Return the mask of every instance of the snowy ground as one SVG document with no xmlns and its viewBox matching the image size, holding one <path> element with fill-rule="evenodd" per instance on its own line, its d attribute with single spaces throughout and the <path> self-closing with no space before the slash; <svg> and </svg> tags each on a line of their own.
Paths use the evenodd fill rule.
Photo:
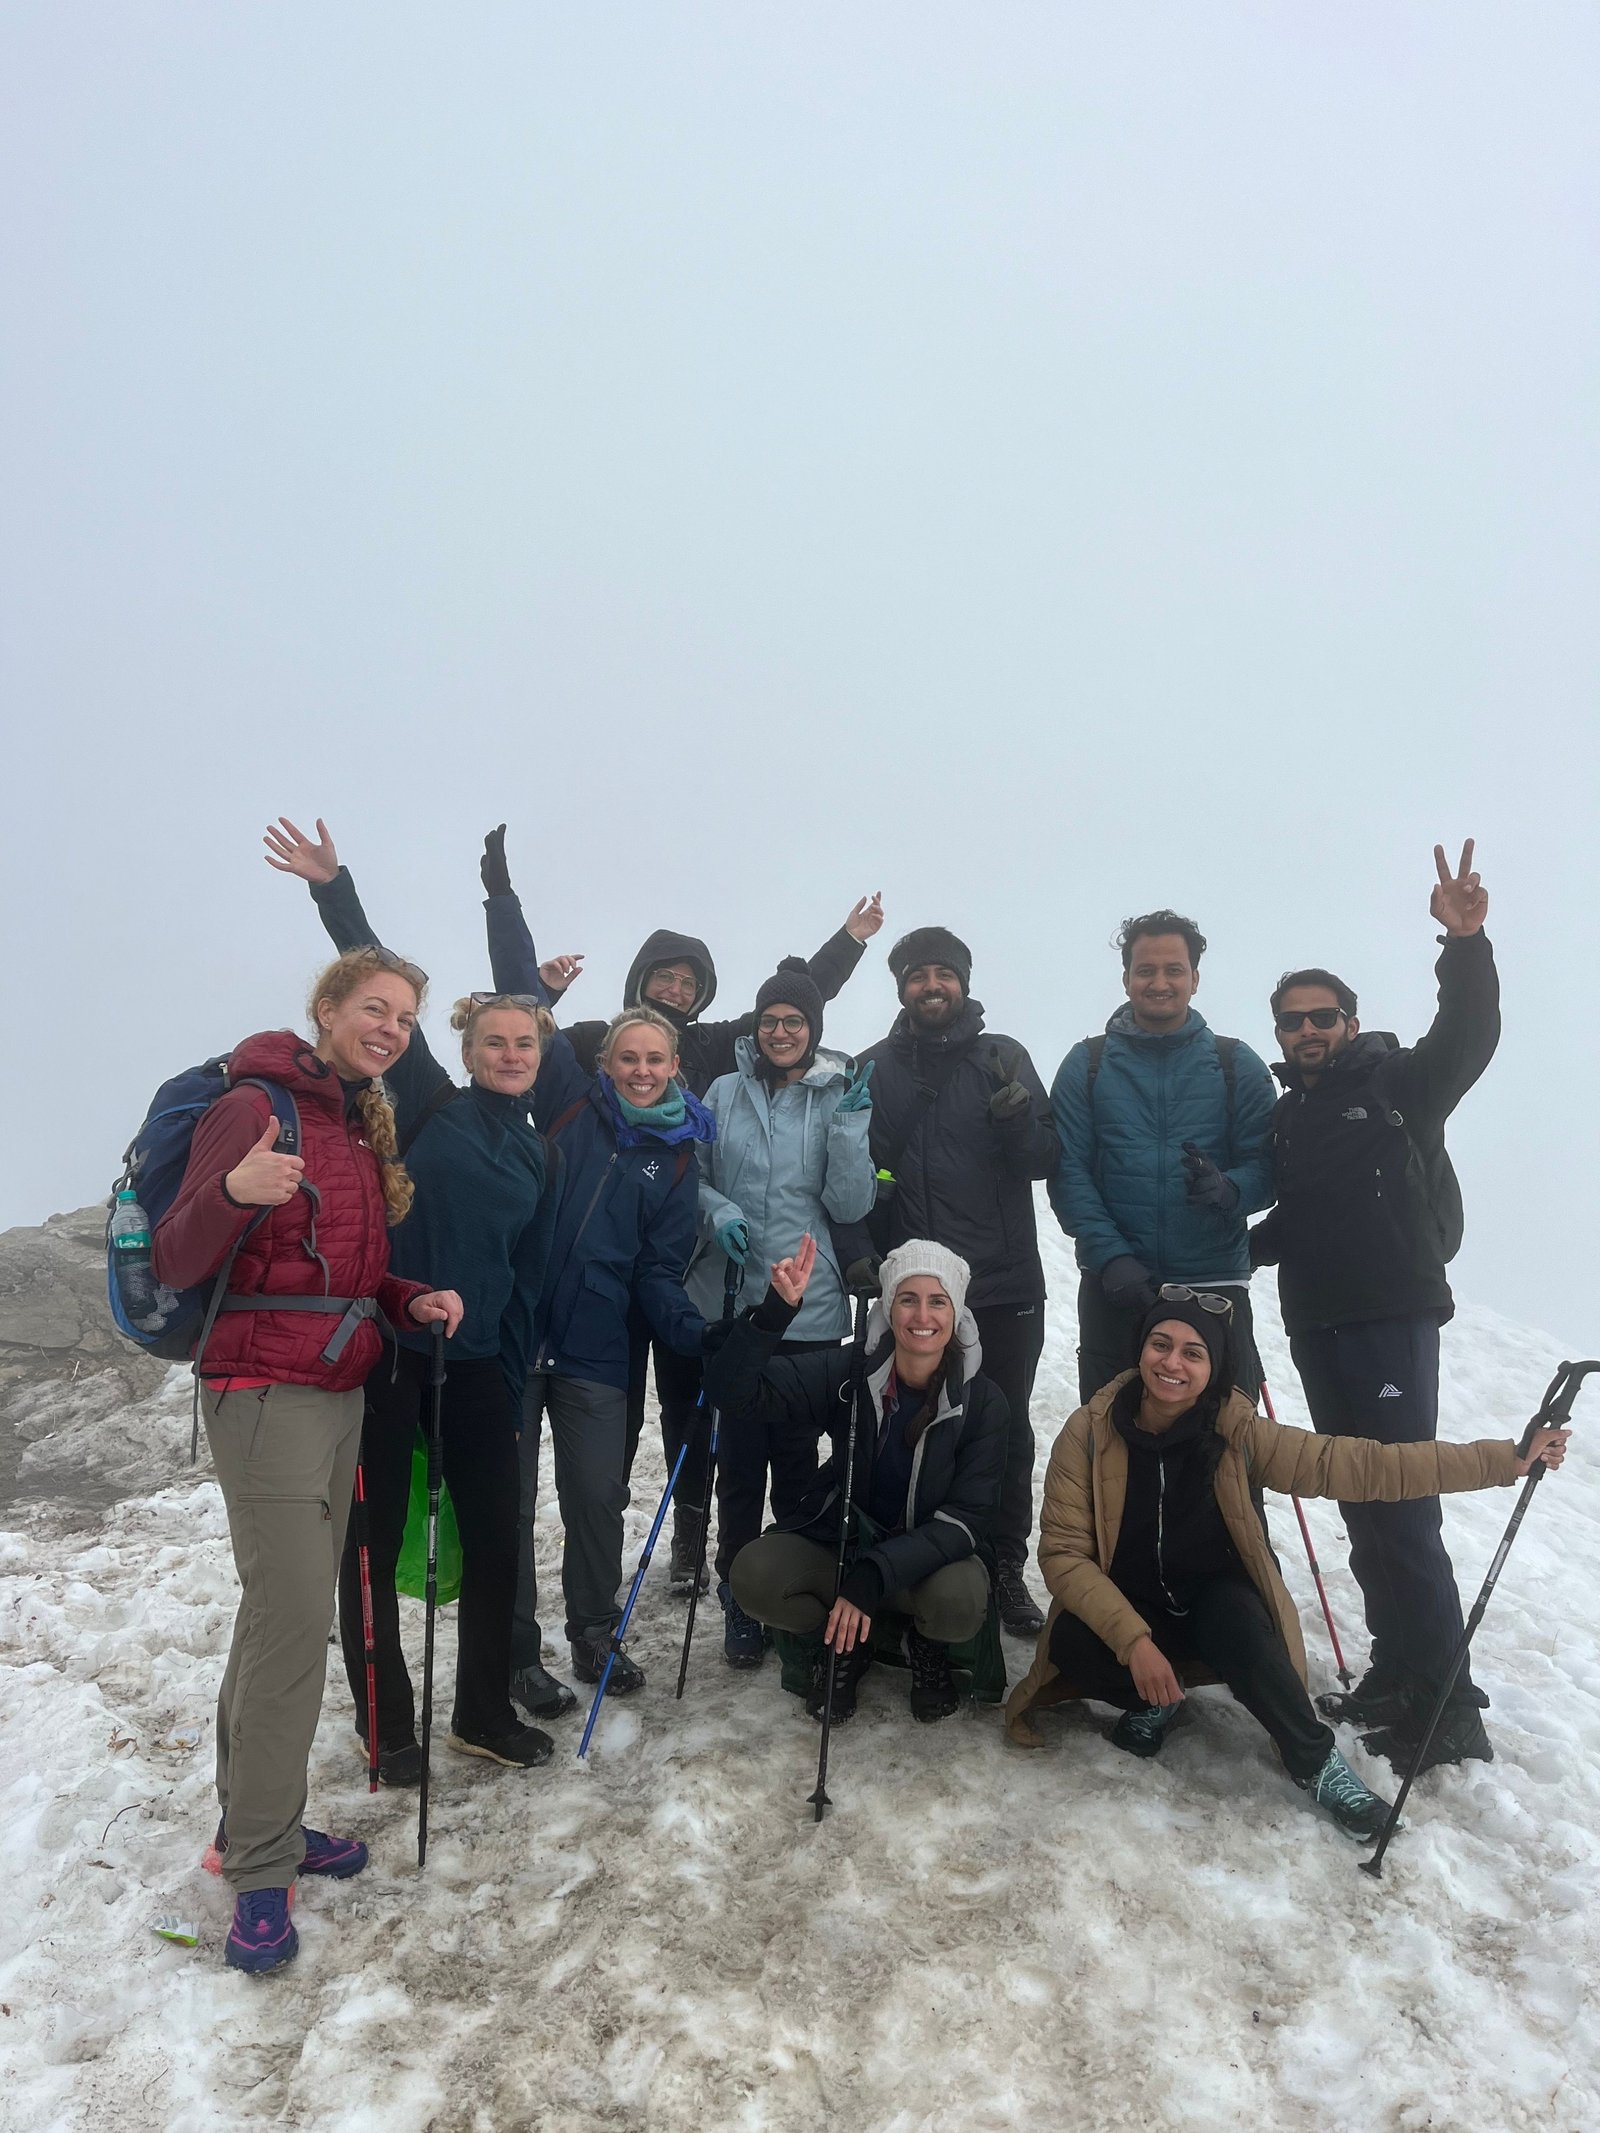
<svg viewBox="0 0 1600 2133">
<path fill-rule="evenodd" d="M 1594 1898 L 1600 1853 L 1600 1482 L 1594 1394 L 1569 1470 L 1542 1488 L 1479 1641 L 1497 1761 L 1426 1779 L 1381 1885 L 1274 1768 L 1263 1738 L 1219 1690 L 1200 1693 L 1198 1720 L 1151 1766 L 1111 1750 L 1090 1712 L 1050 1715 L 1042 1754 L 1008 1748 L 995 1713 L 914 1728 L 899 1676 L 869 1676 L 858 1721 L 836 1738 L 832 1814 L 819 1830 L 808 1815 L 817 1734 L 769 1668 L 750 1678 L 721 1664 L 713 1608 L 681 1708 L 669 1696 L 682 1616 L 657 1561 L 635 1620 L 650 1688 L 605 1716 L 589 1769 L 575 1764 L 576 1721 L 562 1722 L 555 1763 L 526 1778 L 436 1751 L 429 1868 L 415 1874 L 414 1795 L 367 1796 L 336 1666 L 312 1767 L 313 1818 L 372 1840 L 373 1867 L 354 1883 L 302 1889 L 300 1960 L 280 1977 L 246 1981 L 221 1965 L 227 1897 L 198 1861 L 211 1825 L 211 1710 L 235 1599 L 220 1498 L 205 1472 L 167 1482 L 188 1413 L 181 1383 L 124 1419 L 118 1471 L 149 1475 L 86 1532 L 82 1514 L 31 1506 L 0 1539 L 0 2127 L 213 2131 L 269 2123 L 356 2133 L 501 2133 L 517 2128 L 984 2133 L 985 2128 L 1593 2129 L 1600 2121 Z M 1445 1431 L 1457 1438 L 1517 1431 L 1561 1356 L 1551 1339 L 1467 1310 L 1446 1333 Z M 1044 1225 L 1055 1303 L 1035 1414 L 1041 1464 L 1069 1404 L 1072 1278 L 1052 1225 Z M 1464 1587 L 1475 1592 L 1513 1498 L 1451 1499 L 1447 1531 Z M 1336 1511 L 1309 1513 L 1340 1626 L 1364 1648 Z M 1272 1522 L 1323 1686 L 1332 1670 L 1287 1504 Z M 1282 1338 L 1263 1295 L 1264 1349 L 1283 1420 L 1302 1418 Z M 199 1920 L 202 1946 L 184 1951 L 150 1932 L 166 1911 Z M 640 1496 L 660 1489 L 659 1456 L 641 1461 Z M 559 1529 L 550 1525 L 547 1591 L 555 1592 Z M 454 1639 L 446 1616 L 444 1710 Z"/>
</svg>

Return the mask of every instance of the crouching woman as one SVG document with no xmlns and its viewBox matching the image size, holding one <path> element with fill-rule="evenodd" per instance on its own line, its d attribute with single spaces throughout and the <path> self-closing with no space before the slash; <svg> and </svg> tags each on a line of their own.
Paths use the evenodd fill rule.
<svg viewBox="0 0 1600 2133">
<path fill-rule="evenodd" d="M 801 1309 L 818 1254 L 809 1234 L 793 1257 L 774 1264 L 766 1298 L 739 1322 L 706 1367 L 706 1392 L 731 1429 L 755 1427 L 771 1449 L 774 1525 L 735 1556 L 729 1578 L 739 1606 L 763 1624 L 820 1640 L 806 1709 L 822 1717 L 828 1645 L 837 1652 L 832 1720 L 849 1719 L 870 1658 L 871 1623 L 882 1611 L 909 1617 L 912 1715 L 930 1723 L 958 1707 L 948 1648 L 977 1636 L 989 1606 L 992 1525 L 1005 1458 L 1007 1411 L 1003 1395 L 981 1373 L 977 1330 L 964 1304 L 970 1269 L 957 1255 L 928 1240 L 908 1240 L 882 1262 L 880 1297 L 868 1317 L 864 1356 L 853 1347 L 784 1357 L 779 1345 Z M 850 1507 L 849 1564 L 836 1598 L 835 1577 L 851 1412 L 860 1395 Z"/>
<path fill-rule="evenodd" d="M 1567 1432 L 1539 1430 L 1523 1457 L 1511 1441 L 1393 1443 L 1315 1435 L 1266 1420 L 1232 1384 L 1230 1350 L 1231 1303 L 1220 1296 L 1168 1284 L 1142 1324 L 1138 1369 L 1120 1374 L 1070 1417 L 1051 1453 L 1040 1523 L 1039 1561 L 1053 1602 L 1031 1671 L 1007 1700 L 1006 1729 L 1020 1746 L 1042 1745 L 1028 1713 L 1057 1701 L 1087 1697 L 1123 1708 L 1111 1740 L 1135 1755 L 1154 1756 L 1184 1708 L 1185 1682 L 1221 1680 L 1273 1739 L 1289 1777 L 1357 1841 L 1375 1837 L 1390 1810 L 1348 1767 L 1309 1699 L 1300 1624 L 1251 1500 L 1252 1484 L 1298 1495 L 1357 1501 L 1397 1501 L 1514 1483 L 1538 1459 L 1560 1465 Z"/>
</svg>

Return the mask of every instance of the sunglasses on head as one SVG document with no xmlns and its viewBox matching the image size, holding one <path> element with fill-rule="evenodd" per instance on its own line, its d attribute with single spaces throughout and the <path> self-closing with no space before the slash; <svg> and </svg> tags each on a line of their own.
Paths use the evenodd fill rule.
<svg viewBox="0 0 1600 2133">
<path fill-rule="evenodd" d="M 1230 1299 L 1214 1292 L 1202 1292 L 1183 1285 L 1165 1283 L 1158 1291 L 1158 1300 L 1181 1303 L 1193 1303 L 1210 1314 L 1232 1318 L 1234 1305 Z"/>
<path fill-rule="evenodd" d="M 427 974 L 418 964 L 379 944 L 370 944 L 363 952 L 373 956 L 379 967 L 401 974 L 407 982 L 420 989 L 428 984 Z"/>
<path fill-rule="evenodd" d="M 807 1027 L 806 1017 L 797 1013 L 781 1016 L 765 1014 L 759 1019 L 757 1027 L 760 1034 L 771 1035 L 780 1031 L 790 1035 L 797 1035 Z"/>
<path fill-rule="evenodd" d="M 1345 1018 L 1345 1010 L 1335 1007 L 1301 1011 L 1280 1011 L 1274 1016 L 1275 1028 L 1281 1035 L 1294 1034 L 1308 1021 L 1315 1029 L 1326 1031 L 1333 1029 L 1340 1020 Z"/>
<path fill-rule="evenodd" d="M 505 1006 L 533 1013 L 544 1005 L 533 995 L 516 993 L 475 991 L 468 996 L 471 1005 L 475 1008 L 485 1008 L 495 1006 Z"/>
</svg>

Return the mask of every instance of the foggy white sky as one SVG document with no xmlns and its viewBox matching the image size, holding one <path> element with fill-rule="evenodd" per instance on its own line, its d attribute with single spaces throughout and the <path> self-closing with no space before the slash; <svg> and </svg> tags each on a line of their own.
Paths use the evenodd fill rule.
<svg viewBox="0 0 1600 2133">
<path fill-rule="evenodd" d="M 73 5 L 12 4 L 0 29 L 3 681 L 10 743 L 0 1221 L 30 1221 L 101 1194 L 156 1082 L 255 1028 L 295 1020 L 325 943 L 305 895 L 258 858 L 268 814 L 326 815 L 380 925 L 436 974 L 436 1005 L 486 978 L 475 866 L 482 830 L 500 818 L 541 946 L 589 952 L 572 1013 L 610 1012 L 636 942 L 658 922 L 706 934 L 733 1013 L 780 952 L 813 948 L 863 888 L 884 889 L 890 926 L 829 1022 L 848 1045 L 882 1034 L 895 1005 L 881 950 L 904 927 L 937 918 L 968 938 L 991 1023 L 1024 1039 L 1044 1074 L 1119 998 L 1109 938 L 1124 913 L 1171 900 L 1212 936 L 1198 1006 L 1270 1056 L 1267 990 L 1286 964 L 1327 960 L 1359 988 L 1365 1022 L 1415 1036 L 1432 1011 L 1431 843 L 1476 834 L 1507 997 L 1505 1043 L 1451 1134 L 1469 1208 L 1459 1292 L 1596 1345 L 1595 966 L 1600 20 L 1589 6 L 897 6 Z"/>
</svg>

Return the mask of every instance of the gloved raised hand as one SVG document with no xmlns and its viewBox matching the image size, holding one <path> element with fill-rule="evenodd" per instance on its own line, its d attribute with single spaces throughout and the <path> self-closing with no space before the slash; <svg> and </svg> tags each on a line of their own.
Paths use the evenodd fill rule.
<svg viewBox="0 0 1600 2133">
<path fill-rule="evenodd" d="M 837 1110 L 841 1114 L 857 1112 L 869 1108 L 871 1101 L 870 1084 L 876 1062 L 869 1062 L 859 1069 L 838 1101 Z"/>
<path fill-rule="evenodd" d="M 502 823 L 485 835 L 484 850 L 480 863 L 480 875 L 485 894 L 491 897 L 510 894 L 512 887 L 504 847 L 506 824 Z"/>
<path fill-rule="evenodd" d="M 1101 1272 L 1100 1281 L 1105 1299 L 1113 1308 L 1149 1310 L 1156 1302 L 1156 1290 L 1150 1271 L 1133 1255 L 1121 1255 L 1112 1259 Z"/>
<path fill-rule="evenodd" d="M 996 1088 L 989 1099 L 989 1114 L 996 1123 L 1007 1123 L 1027 1113 L 1031 1106 L 1031 1093 L 1021 1081 L 1011 1080 Z"/>
<path fill-rule="evenodd" d="M 1232 1212 L 1239 1202 L 1239 1187 L 1191 1140 L 1182 1144 L 1184 1166 L 1187 1176 L 1186 1198 L 1190 1205 L 1208 1206 L 1224 1214 Z"/>
<path fill-rule="evenodd" d="M 726 1256 L 740 1265 L 745 1264 L 749 1257 L 750 1241 L 748 1221 L 736 1211 L 718 1224 L 715 1231 L 715 1241 Z"/>
</svg>

